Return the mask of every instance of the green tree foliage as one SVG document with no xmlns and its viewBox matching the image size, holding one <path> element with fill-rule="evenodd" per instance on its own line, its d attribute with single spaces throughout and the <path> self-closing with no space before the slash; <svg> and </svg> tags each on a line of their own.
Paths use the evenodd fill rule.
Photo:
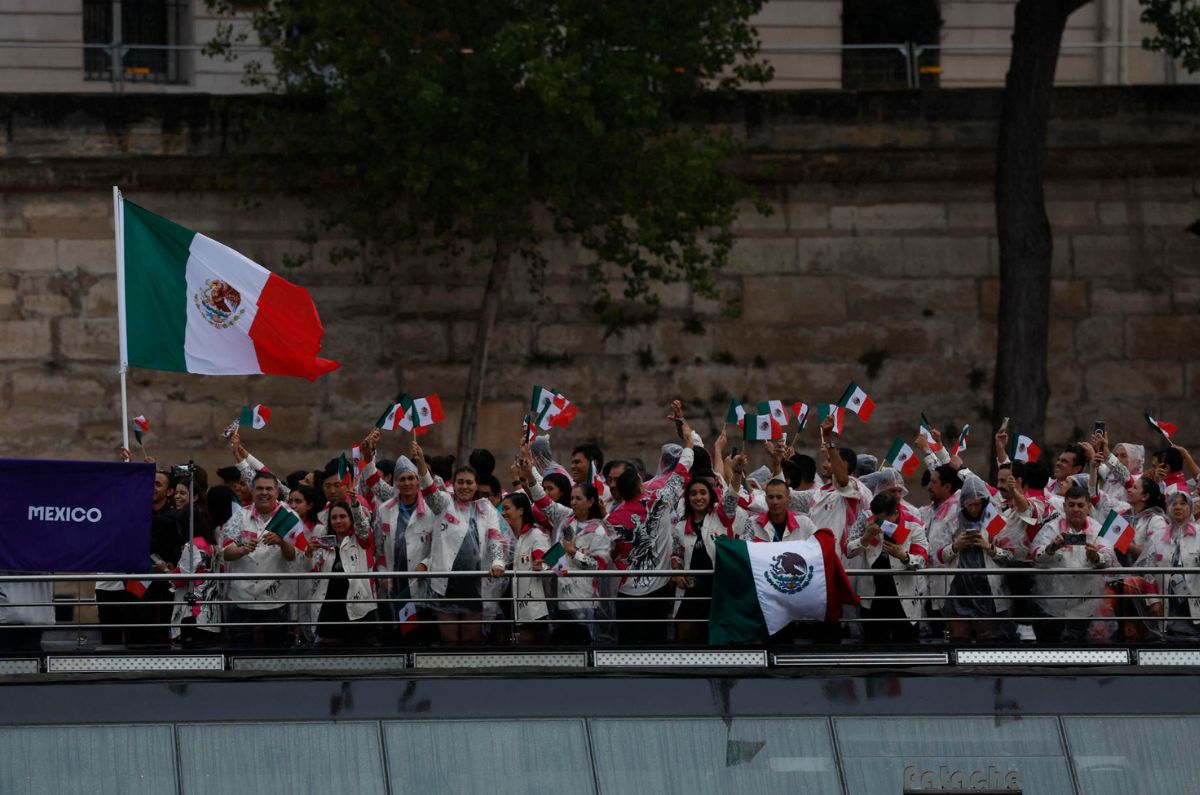
<svg viewBox="0 0 1200 795">
<path fill-rule="evenodd" d="M 1152 50 L 1164 52 L 1180 62 L 1188 72 L 1200 71 L 1200 4 L 1193 0 L 1140 0 L 1143 7 L 1142 20 L 1157 27 L 1156 35 L 1145 39 L 1144 46 Z"/>
<path fill-rule="evenodd" d="M 684 281 L 702 295 L 715 295 L 713 272 L 726 261 L 733 239 L 730 226 L 746 187 L 720 165 L 741 146 L 731 130 L 706 122 L 700 110 L 709 97 L 769 79 L 770 68 L 757 60 L 758 36 L 748 21 L 763 0 L 673 0 L 651 3 L 629 0 L 344 0 L 274 0 L 260 3 L 208 0 L 208 6 L 226 19 L 208 50 L 235 57 L 239 42 L 270 46 L 273 65 L 247 70 L 247 81 L 288 100 L 260 104 L 257 130 L 275 157 L 255 157 L 250 173 L 258 189 L 273 188 L 301 198 L 312 211 L 313 237 L 335 229 L 358 244 L 338 253 L 374 257 L 406 243 L 423 252 L 465 256 L 490 268 L 488 287 L 499 287 L 513 257 L 537 271 L 546 265 L 537 245 L 546 234 L 578 241 L 597 256 L 582 279 L 601 318 L 616 325 L 626 305 L 655 304 L 655 284 Z M 466 402 L 478 404 L 487 344 L 473 371 Z M 496 313 L 486 297 L 477 342 L 486 341 Z M 234 15 L 252 13 L 249 27 Z"/>
</svg>

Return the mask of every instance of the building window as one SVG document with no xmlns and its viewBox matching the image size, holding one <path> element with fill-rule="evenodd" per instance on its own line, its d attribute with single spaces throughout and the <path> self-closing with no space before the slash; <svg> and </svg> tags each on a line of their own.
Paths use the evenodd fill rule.
<svg viewBox="0 0 1200 795">
<path fill-rule="evenodd" d="M 942 24 L 938 0 L 912 0 L 900 3 L 895 0 L 843 0 L 842 27 L 844 44 L 869 46 L 842 50 L 843 88 L 851 90 L 864 89 L 901 89 L 929 85 L 931 78 L 936 82 L 936 69 L 926 68 L 922 73 L 912 62 L 914 46 L 939 44 Z M 922 67 L 936 66 L 937 54 L 935 50 L 925 53 L 920 59 Z"/>
<path fill-rule="evenodd" d="M 88 46 L 84 52 L 85 79 L 121 82 L 188 83 L 192 53 L 172 48 L 191 43 L 190 0 L 83 0 L 84 43 L 90 45 L 107 45 L 103 48 Z M 116 40 L 120 45 L 116 66 L 118 73 L 114 75 L 114 59 L 110 46 Z"/>
</svg>

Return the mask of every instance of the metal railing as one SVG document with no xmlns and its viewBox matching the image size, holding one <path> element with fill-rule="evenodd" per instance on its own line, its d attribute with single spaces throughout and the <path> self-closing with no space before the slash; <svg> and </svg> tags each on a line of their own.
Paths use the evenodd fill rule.
<svg viewBox="0 0 1200 795">
<path fill-rule="evenodd" d="M 942 73 L 941 59 L 943 55 L 975 53 L 1010 53 L 1011 43 L 918 44 L 913 41 L 871 44 L 775 44 L 762 46 L 759 51 L 762 56 L 783 55 L 838 55 L 844 59 L 838 79 L 843 88 L 936 88 Z M 80 50 L 85 53 L 86 79 L 111 83 L 115 92 L 120 92 L 126 82 L 156 82 L 187 84 L 193 82 L 195 63 L 176 63 L 171 75 L 148 73 L 146 67 L 127 64 L 129 53 L 165 53 L 177 56 L 205 53 L 206 44 L 143 44 L 0 40 L 0 49 L 59 49 Z M 1098 41 L 1094 42 L 1062 42 L 1059 49 L 1065 54 L 1090 51 L 1121 50 L 1144 50 L 1141 41 Z M 1175 83 L 1176 67 L 1169 55 L 1161 52 L 1163 83 Z M 266 46 L 242 44 L 229 46 L 229 50 L 238 54 L 270 54 L 272 49 Z M 1098 69 L 1093 85 L 1129 83 L 1121 68 L 1117 70 L 1116 78 L 1110 81 L 1103 80 L 1103 70 Z M 87 53 L 105 54 L 103 69 Z M 810 75 L 786 74 L 788 79 L 803 80 Z M 1001 86 L 1005 77 L 1001 74 L 992 82 Z M 218 59 L 222 56 L 204 56 Z"/>
<path fill-rule="evenodd" d="M 264 604 L 283 604 L 292 612 L 286 620 L 255 622 L 256 627 L 289 629 L 294 644 L 311 645 L 333 626 L 375 630 L 449 626 L 490 627 L 490 645 L 544 645 L 545 639 L 526 644 L 520 630 L 559 625 L 609 626 L 650 625 L 661 627 L 707 624 L 705 617 L 672 617 L 669 605 L 709 601 L 707 596 L 669 595 L 630 597 L 618 596 L 616 579 L 632 576 L 630 570 L 508 571 L 494 579 L 488 572 L 285 572 L 265 574 L 222 573 L 86 574 L 0 574 L 0 594 L 9 593 L 9 584 L 89 584 L 103 581 L 188 582 L 192 585 L 174 590 L 194 595 L 196 583 L 262 580 L 302 583 L 339 580 L 369 580 L 379 586 L 386 582 L 450 579 L 506 580 L 509 592 L 503 596 L 457 597 L 453 596 L 401 597 L 376 589 L 372 599 L 318 599 L 280 592 Z M 1133 621 L 1144 625 L 1146 642 L 1160 638 L 1164 620 L 1191 620 L 1190 616 L 1152 614 L 1149 606 L 1177 596 L 1108 587 L 1151 576 L 1200 575 L 1200 567 L 1131 567 L 1107 568 L 932 568 L 913 570 L 847 569 L 851 577 L 885 577 L 950 578 L 973 575 L 1009 578 L 1092 577 L 1109 590 L 1054 594 L 1022 593 L 981 594 L 971 598 L 1014 603 L 1092 600 L 1096 609 L 1087 615 L 1062 617 L 1031 610 L 967 618 L 936 614 L 924 609 L 916 624 L 935 628 L 954 622 L 979 625 L 1057 622 Z M 116 623 L 78 620 L 79 609 L 115 606 L 82 596 L 0 601 L 0 622 L 8 610 L 27 608 L 71 609 L 71 621 L 0 624 L 0 648 L 4 647 L 4 635 L 17 630 L 73 630 L 79 632 L 123 630 L 155 635 L 149 644 L 165 644 L 168 631 L 192 628 L 208 633 L 247 626 L 224 617 L 198 625 L 173 622 L 169 614 L 183 604 L 219 608 L 249 604 L 224 595 L 197 601 L 146 598 L 118 603 L 116 607 L 143 612 L 139 620 Z M 513 579 L 555 581 L 564 578 L 609 580 L 608 591 L 599 597 L 550 595 L 520 600 Z M 316 605 L 361 604 L 365 602 L 376 604 L 376 616 L 370 620 L 320 621 Z M 909 595 L 871 596 L 872 603 L 902 600 L 928 604 L 957 598 L 953 595 L 926 592 Z M 712 578 L 711 570 L 637 570 L 637 577 Z M 620 617 L 613 606 L 662 604 L 659 614 L 640 618 Z M 855 625 L 903 621 L 907 618 L 847 615 L 841 623 L 851 637 Z M 534 621 L 522 621 L 520 603 L 545 602 L 550 616 Z M 410 602 L 419 605 L 423 613 L 416 624 L 396 620 L 393 611 Z M 597 612 L 583 617 L 561 613 L 559 603 L 591 603 Z M 449 605 L 479 605 L 464 617 L 437 609 Z M 1099 609 L 1132 602 L 1145 608 L 1140 612 Z M 411 643 L 392 637 L 402 645 L 420 645 L 429 639 Z"/>
</svg>

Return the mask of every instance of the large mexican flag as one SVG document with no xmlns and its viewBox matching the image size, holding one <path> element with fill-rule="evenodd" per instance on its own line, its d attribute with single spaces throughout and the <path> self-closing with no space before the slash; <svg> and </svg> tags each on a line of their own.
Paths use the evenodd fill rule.
<svg viewBox="0 0 1200 795">
<path fill-rule="evenodd" d="M 118 204 L 119 277 L 122 363 L 148 369 L 216 375 L 259 374 L 292 375 L 312 380 L 339 367 L 339 363 L 318 357 L 324 331 L 309 292 L 281 278 L 232 249 L 123 199 Z"/>
<path fill-rule="evenodd" d="M 859 603 L 837 554 L 835 541 L 831 530 L 821 529 L 809 539 L 770 543 L 756 543 L 722 537 L 716 540 L 713 593 L 710 611 L 709 644 L 722 646 L 762 643 L 793 620 L 839 621 L 842 605 Z"/>
</svg>

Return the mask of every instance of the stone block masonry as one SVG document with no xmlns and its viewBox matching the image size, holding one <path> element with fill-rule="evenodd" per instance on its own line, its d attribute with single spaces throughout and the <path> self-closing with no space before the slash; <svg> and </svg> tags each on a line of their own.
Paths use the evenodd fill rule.
<svg viewBox="0 0 1200 795">
<path fill-rule="evenodd" d="M 746 204 L 716 301 L 671 286 L 653 322 L 607 336 L 587 308 L 582 276 L 588 256 L 568 241 L 546 241 L 550 265 L 539 295 L 516 265 L 493 339 L 478 439 L 504 463 L 513 452 L 532 383 L 556 386 L 581 406 L 580 419 L 553 441 L 562 460 L 575 443 L 594 438 L 611 454 L 648 456 L 672 435 L 662 407 L 676 396 L 707 440 L 718 430 L 730 398 L 834 401 L 850 378 L 865 386 L 880 406 L 870 426 L 849 419 L 845 443 L 879 454 L 899 431 L 911 435 L 921 412 L 946 429 L 970 422 L 975 429 L 967 462 L 986 471 L 999 280 L 991 164 L 997 94 L 987 91 L 944 91 L 913 102 L 911 95 L 779 95 L 726 111 L 753 144 L 752 159 L 775 166 L 755 186 L 774 211 L 764 218 Z M 224 378 L 132 371 L 130 410 L 151 420 L 147 449 L 163 463 L 191 458 L 212 469 L 228 462 L 219 433 L 243 403 L 261 402 L 275 409 L 268 428 L 245 433 L 247 445 L 277 471 L 317 466 L 359 439 L 399 393 L 440 393 L 449 417 L 423 440 L 431 454 L 454 447 L 485 275 L 461 262 L 443 270 L 398 250 L 390 274 L 328 261 L 333 241 L 322 241 L 302 268 L 284 267 L 281 257 L 306 249 L 296 240 L 302 209 L 284 200 L 247 213 L 226 193 L 194 187 L 221 169 L 225 130 L 203 97 L 90 97 L 60 108 L 64 97 L 0 97 L 8 137 L 0 163 L 0 425 L 7 457 L 109 458 L 120 440 L 114 264 L 109 186 L 117 181 L 137 203 L 225 242 L 312 291 L 326 326 L 326 353 L 344 367 L 318 382 L 266 377 Z M 1063 91 L 1056 95 L 1047 193 L 1054 234 L 1050 402 L 1046 449 L 1103 418 L 1115 438 L 1154 444 L 1140 414 L 1148 409 L 1180 424 L 1183 444 L 1200 443 L 1200 367 L 1192 332 L 1200 299 L 1200 237 L 1187 229 L 1200 218 L 1200 146 L 1179 141 L 1200 141 L 1200 90 L 1171 89 Z M 135 156 L 122 149 L 123 125 L 137 128 L 145 144 Z M 400 453 L 398 436 L 385 435 L 383 454 Z M 816 445 L 811 425 L 801 446 Z M 905 141 L 885 149 L 871 141 Z"/>
</svg>

